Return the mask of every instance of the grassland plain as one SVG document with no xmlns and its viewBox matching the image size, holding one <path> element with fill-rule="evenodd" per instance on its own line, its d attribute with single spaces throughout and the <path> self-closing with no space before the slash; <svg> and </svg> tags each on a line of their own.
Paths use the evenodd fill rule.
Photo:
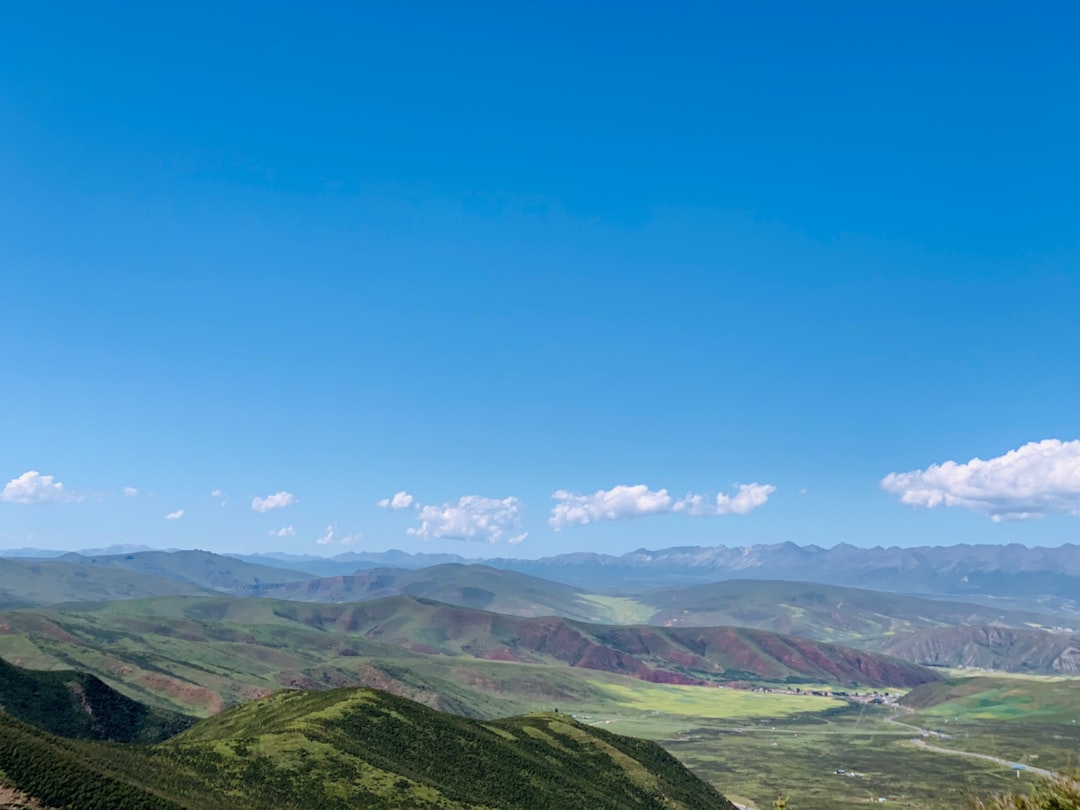
<svg viewBox="0 0 1080 810">
<path fill-rule="evenodd" d="M 954 810 L 967 807 L 968 799 L 1006 790 L 1029 789 L 1036 779 L 1032 774 L 1017 774 L 1005 765 L 953 757 L 917 748 L 911 740 L 920 736 L 918 729 L 892 721 L 913 722 L 909 713 L 894 707 L 854 703 L 827 697 L 653 684 L 599 683 L 602 702 L 567 703 L 560 706 L 585 722 L 658 741 L 700 776 L 721 787 L 733 802 L 768 810 L 779 790 L 790 796 L 791 810 L 831 810 L 835 808 L 859 808 L 885 797 L 887 805 L 926 810 Z"/>
</svg>

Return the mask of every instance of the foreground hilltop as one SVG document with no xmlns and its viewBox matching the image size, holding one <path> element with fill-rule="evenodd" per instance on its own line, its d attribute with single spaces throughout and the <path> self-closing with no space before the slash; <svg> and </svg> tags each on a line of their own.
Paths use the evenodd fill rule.
<svg viewBox="0 0 1080 810">
<path fill-rule="evenodd" d="M 320 809 L 425 810 L 588 808 L 620 810 L 734 810 L 734 806 L 654 743 L 613 734 L 553 712 L 485 722 L 444 714 L 408 700 L 363 688 L 318 692 L 283 691 L 203 721 L 165 743 L 149 746 L 125 746 L 61 739 L 0 712 L 0 783 L 49 806 L 101 810 L 129 807 L 169 810 L 248 810 Z"/>
</svg>

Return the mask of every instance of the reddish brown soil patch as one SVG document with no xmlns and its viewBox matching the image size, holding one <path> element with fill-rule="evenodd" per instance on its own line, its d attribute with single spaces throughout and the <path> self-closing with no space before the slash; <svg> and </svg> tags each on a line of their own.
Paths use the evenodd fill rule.
<svg viewBox="0 0 1080 810">
<path fill-rule="evenodd" d="M 4 785 L 0 785 L 0 808 L 9 808 L 12 810 L 53 810 L 45 805 L 30 797 L 26 794 Z"/>
<path fill-rule="evenodd" d="M 131 680 L 152 692 L 165 695 L 179 702 L 189 706 L 201 708 L 212 714 L 217 714 L 225 708 L 225 704 L 221 696 L 209 689 L 159 673 L 140 671 Z"/>
</svg>

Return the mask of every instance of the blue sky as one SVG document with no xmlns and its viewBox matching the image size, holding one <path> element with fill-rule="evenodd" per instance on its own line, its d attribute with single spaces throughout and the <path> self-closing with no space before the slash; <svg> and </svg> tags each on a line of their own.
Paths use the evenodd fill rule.
<svg viewBox="0 0 1080 810">
<path fill-rule="evenodd" d="M 387 548 L 530 557 L 575 550 L 769 542 L 872 545 L 977 542 L 1052 545 L 1077 541 L 1080 509 L 1080 67 L 1075 3 L 760 4 L 322 4 L 186 4 L 169 9 L 112 4 L 9 3 L 0 30 L 0 381 L 0 547 L 76 548 L 116 543 L 305 553 Z"/>
</svg>

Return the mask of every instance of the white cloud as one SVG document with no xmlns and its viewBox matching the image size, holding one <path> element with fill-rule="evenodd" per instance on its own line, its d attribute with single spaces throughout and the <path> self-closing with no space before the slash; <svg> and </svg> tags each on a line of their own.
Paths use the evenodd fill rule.
<svg viewBox="0 0 1080 810">
<path fill-rule="evenodd" d="M 338 525 L 335 523 L 327 526 L 324 535 L 316 539 L 316 544 L 321 545 L 331 545 L 335 544 L 342 545 L 351 545 L 362 540 L 364 534 L 360 533 L 350 534 L 342 536 L 338 535 Z"/>
<path fill-rule="evenodd" d="M 600 490 L 590 495 L 583 495 L 564 490 L 557 490 L 552 496 L 557 502 L 553 508 L 548 522 L 556 531 L 569 526 L 582 526 L 600 520 L 614 520 L 634 518 L 671 512 L 675 502 L 666 489 L 652 491 L 645 484 L 634 485 L 618 485 L 609 490 Z"/>
<path fill-rule="evenodd" d="M 252 510 L 262 513 L 275 509 L 282 508 L 295 504 L 297 500 L 294 494 L 286 491 L 282 491 L 275 494 L 264 497 L 257 497 L 253 498 L 251 506 Z"/>
<path fill-rule="evenodd" d="M 274 536 L 282 538 L 295 536 L 295 530 L 292 525 L 288 525 L 276 530 L 271 530 L 269 533 L 270 536 Z"/>
<path fill-rule="evenodd" d="M 738 485 L 737 492 L 732 497 L 721 492 L 711 499 L 706 496 L 690 494 L 676 503 L 673 510 L 696 516 L 720 516 L 730 514 L 745 514 L 765 504 L 770 496 L 776 489 L 774 485 L 752 483 Z"/>
<path fill-rule="evenodd" d="M 165 515 L 165 520 L 179 520 L 183 518 L 186 510 L 180 509 Z"/>
<path fill-rule="evenodd" d="M 122 489 L 122 494 L 127 497 L 133 497 L 138 495 L 140 491 L 136 488 L 131 486 L 127 486 Z"/>
<path fill-rule="evenodd" d="M 918 507 L 958 506 L 987 514 L 995 521 L 1032 519 L 1049 514 L 1080 515 L 1080 440 L 1066 441 L 1049 439 L 1028 443 L 1003 455 L 985 460 L 974 458 L 964 464 L 950 461 L 932 465 L 924 470 L 888 474 L 881 482 L 882 489 L 899 495 L 902 503 Z"/>
<path fill-rule="evenodd" d="M 210 496 L 214 498 L 219 498 L 225 495 L 224 491 L 220 489 L 215 489 L 210 492 Z"/>
<path fill-rule="evenodd" d="M 384 498 L 377 502 L 377 506 L 394 510 L 400 510 L 408 508 L 414 505 L 415 501 L 414 496 L 405 491 L 399 491 L 390 498 Z"/>
<path fill-rule="evenodd" d="M 514 497 L 496 499 L 473 495 L 469 495 L 439 506 L 417 504 L 420 526 L 407 529 L 407 534 L 427 539 L 443 539 L 474 540 L 495 543 L 505 540 L 508 544 L 517 545 L 527 537 L 527 532 L 520 532 L 521 524 L 520 517 L 521 501 Z"/>
<path fill-rule="evenodd" d="M 50 475 L 43 475 L 36 471 L 30 470 L 8 482 L 0 493 L 0 501 L 25 504 L 52 502 L 68 502 L 81 500 L 81 496 L 76 496 L 64 488 L 63 484 Z"/>
<path fill-rule="evenodd" d="M 773 485 L 752 484 L 739 485 L 734 497 L 721 493 L 714 496 L 705 496 L 691 493 L 681 499 L 674 499 L 666 489 L 650 490 L 645 484 L 616 486 L 609 490 L 600 490 L 592 494 L 584 495 L 559 489 L 552 496 L 557 502 L 553 508 L 548 523 L 557 531 L 567 527 L 582 526 L 598 521 L 630 519 L 676 512 L 697 516 L 717 516 L 729 514 L 745 514 L 764 504 L 775 490 Z"/>
</svg>

